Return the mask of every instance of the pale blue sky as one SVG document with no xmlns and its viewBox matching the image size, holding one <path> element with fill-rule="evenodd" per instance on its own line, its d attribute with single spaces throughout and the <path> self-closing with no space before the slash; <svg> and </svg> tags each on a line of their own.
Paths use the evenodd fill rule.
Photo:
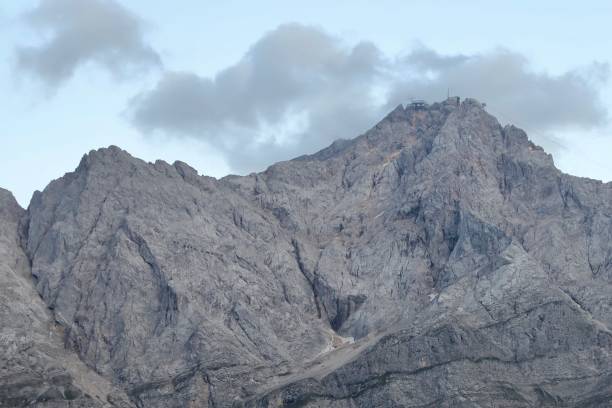
<svg viewBox="0 0 612 408">
<path fill-rule="evenodd" d="M 51 83 L 18 65 L 18 47 L 41 47 L 54 33 L 39 31 L 40 20 L 28 24 L 23 14 L 40 7 L 40 1 L 11 0 L 0 2 L 0 91 L 3 95 L 0 118 L 0 186 L 11 190 L 25 207 L 34 189 L 43 189 L 49 181 L 75 168 L 82 155 L 92 149 L 115 144 L 144 159 L 182 160 L 194 166 L 200 173 L 218 177 L 233 172 L 260 170 L 273 161 L 298 152 L 309 153 L 327 144 L 336 135 L 345 137 L 342 120 L 332 125 L 324 113 L 327 105 L 313 93 L 330 89 L 343 96 L 330 109 L 347 118 L 346 132 L 366 131 L 364 122 L 355 121 L 361 111 L 376 103 L 372 118 L 385 110 L 385 96 L 401 83 L 405 91 L 399 98 L 418 90 L 429 99 L 443 99 L 446 85 L 483 99 L 502 122 L 512 121 L 525 128 L 533 139 L 551 150 L 558 166 L 568 173 L 612 181 L 612 132 L 607 118 L 612 109 L 612 82 L 606 79 L 612 57 L 612 3 L 607 1 L 544 1 L 540 2 L 516 1 L 498 6 L 489 1 L 377 1 L 298 2 L 276 1 L 192 1 L 156 2 L 141 0 L 115 0 L 120 9 L 141 20 L 142 42 L 158 56 L 161 64 L 150 64 L 131 50 L 114 55 L 112 63 L 84 58 L 71 75 Z M 331 49 L 333 61 L 352 61 L 350 54 L 360 42 L 370 42 L 383 61 L 368 60 L 364 72 L 342 71 L 339 77 L 329 70 L 321 73 L 325 80 L 309 90 L 292 88 L 272 97 L 273 81 L 262 90 L 257 87 L 258 76 L 242 88 L 213 81 L 212 92 L 195 95 L 195 100 L 205 102 L 224 94 L 227 89 L 240 89 L 239 100 L 223 100 L 228 108 L 245 109 L 266 121 L 265 126 L 233 111 L 213 116 L 202 108 L 185 117 L 159 118 L 153 106 L 164 106 L 166 93 L 153 91 L 172 73 L 180 73 L 192 83 L 208 90 L 208 79 L 233 66 L 239 71 L 252 65 L 241 63 L 248 52 L 251 59 L 268 53 L 270 44 L 281 69 L 288 63 L 281 59 L 297 57 L 281 47 L 295 47 L 296 29 L 300 39 L 300 53 L 319 32 L 323 33 L 322 46 Z M 565 88 L 575 87 L 568 97 L 590 107 L 580 114 L 574 114 L 582 108 L 564 100 L 554 102 L 545 124 L 533 119 L 519 90 L 513 98 L 520 107 L 511 106 L 508 98 L 488 97 L 495 87 L 495 75 L 479 81 L 465 71 L 519 61 L 525 61 L 516 72 L 499 71 L 500 82 L 508 75 L 514 75 L 517 89 L 541 86 L 540 94 L 550 89 L 556 99 L 564 99 Z M 415 70 L 415 50 L 426 50 L 439 62 L 428 60 L 425 71 L 406 82 L 402 69 Z M 141 58 L 142 67 L 130 68 L 118 75 L 108 67 L 131 63 L 121 58 Z M 425 88 L 416 85 L 419 75 L 445 78 Z M 373 100 L 356 105 L 345 111 L 340 105 L 368 94 Z M 461 66 L 452 61 L 454 56 L 465 56 L 473 65 Z M 43 3 L 68 7 L 70 0 L 48 0 Z M 293 140 L 292 132 L 320 132 L 315 136 L 307 135 Z M 306 74 L 311 75 L 322 57 L 316 55 Z M 104 0 L 76 0 L 84 4 L 109 5 Z M 265 60 L 260 67 L 275 67 L 277 60 Z M 569 106 L 570 119 L 564 121 L 564 105 Z M 474 95 L 461 87 L 473 83 Z M 194 126 L 177 123 L 180 118 L 193 122 Z M 390 76 L 379 76 L 378 70 L 392 71 Z M 355 79 L 344 82 L 341 77 L 351 74 Z M 309 119 L 307 126 L 300 121 L 304 113 Z M 411 66 L 397 63 L 409 57 Z M 242 106 L 242 99 L 247 99 L 254 105 Z M 536 93 L 528 97 L 548 101 Z M 287 36 L 294 40 L 277 44 Z M 361 86 L 362 74 L 369 86 Z M 446 67 L 436 72 L 438 62 Z M 207 120 L 198 123 L 199 113 Z M 260 103 L 267 104 L 262 114 Z"/>
</svg>

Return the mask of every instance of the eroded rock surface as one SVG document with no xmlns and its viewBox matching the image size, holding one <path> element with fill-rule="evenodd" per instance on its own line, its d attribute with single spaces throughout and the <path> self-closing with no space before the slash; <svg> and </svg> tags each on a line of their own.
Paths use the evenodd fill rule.
<svg viewBox="0 0 612 408">
<path fill-rule="evenodd" d="M 214 179 L 200 176 L 185 163 L 146 163 L 115 147 L 89 152 L 75 170 L 36 193 L 26 213 L 15 206 L 13 241 L 17 242 L 17 222 L 22 223 L 21 244 L 10 246 L 24 267 L 11 269 L 25 284 L 32 281 L 64 337 L 66 352 L 129 396 L 130 403 L 140 407 L 298 407 L 488 406 L 511 407 L 608 407 L 611 396 L 612 308 L 612 185 L 562 174 L 555 168 L 551 157 L 513 126 L 502 127 L 475 99 L 460 103 L 437 103 L 422 109 L 398 107 L 372 129 L 354 140 L 336 142 L 322 152 L 273 165 L 263 173 Z M 37 317 L 47 313 L 41 304 Z"/>
<path fill-rule="evenodd" d="M 8 191 L 0 189 L 0 287 L 0 407 L 32 406 L 49 408 L 56 407 L 110 407 L 109 399 L 114 400 L 117 407 L 129 407 L 133 405 L 122 391 L 111 386 L 110 381 L 101 377 L 90 369 L 70 350 L 65 350 L 64 345 L 65 326 L 55 320 L 34 288 L 28 260 L 20 245 L 19 222 L 25 214 Z"/>
</svg>

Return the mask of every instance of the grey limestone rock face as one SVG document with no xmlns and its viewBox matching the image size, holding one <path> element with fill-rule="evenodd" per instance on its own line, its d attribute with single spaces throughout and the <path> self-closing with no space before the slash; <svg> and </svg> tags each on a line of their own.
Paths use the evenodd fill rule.
<svg viewBox="0 0 612 408">
<path fill-rule="evenodd" d="M 10 269 L 25 285 L 34 283 L 36 291 L 23 297 L 41 297 L 36 316 L 48 316 L 62 333 L 62 352 L 107 383 L 105 403 L 152 407 L 436 407 L 538 407 L 542 406 L 605 407 L 611 399 L 612 313 L 612 185 L 562 174 L 555 168 L 551 156 L 529 141 L 523 130 L 499 124 L 477 101 L 468 99 L 459 104 L 444 102 L 418 108 L 399 106 L 368 132 L 350 141 L 338 141 L 318 153 L 275 164 L 262 173 L 217 179 L 201 176 L 185 163 L 146 163 L 113 146 L 88 153 L 77 168 L 35 195 L 26 213 L 13 204 L 10 248 L 23 267 Z"/>
<path fill-rule="evenodd" d="M 101 377 L 90 369 L 72 352 L 64 349 L 64 334 L 66 329 L 60 322 L 56 321 L 34 288 L 30 272 L 29 262 L 20 244 L 19 223 L 25 214 L 8 191 L 0 189 L 0 284 L 0 407 L 32 406 L 49 408 L 56 407 L 109 407 L 108 397 L 116 399 L 116 407 L 128 407 L 132 405 L 122 391 L 113 387 L 108 380 Z"/>
</svg>

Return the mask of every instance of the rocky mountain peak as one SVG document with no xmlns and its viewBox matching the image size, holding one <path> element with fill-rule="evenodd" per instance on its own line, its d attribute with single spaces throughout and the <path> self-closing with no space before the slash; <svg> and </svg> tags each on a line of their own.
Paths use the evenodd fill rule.
<svg viewBox="0 0 612 408">
<path fill-rule="evenodd" d="M 112 145 L 110 146 L 93 150 L 83 156 L 79 164 L 74 173 L 78 174 L 85 173 L 92 171 L 102 172 L 108 174 L 112 172 L 125 174 L 135 170 L 145 164 L 145 162 L 130 155 L 127 151 L 123 150 L 116 146 Z"/>
<path fill-rule="evenodd" d="M 6 189 L 0 188 L 0 217 L 8 219 L 14 219 L 19 217 L 23 211 L 21 207 L 17 202 L 12 193 Z"/>
</svg>

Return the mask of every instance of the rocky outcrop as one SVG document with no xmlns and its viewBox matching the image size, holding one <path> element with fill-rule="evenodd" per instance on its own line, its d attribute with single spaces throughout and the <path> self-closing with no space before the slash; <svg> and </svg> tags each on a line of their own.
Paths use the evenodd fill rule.
<svg viewBox="0 0 612 408">
<path fill-rule="evenodd" d="M 543 150 L 529 141 L 523 130 L 501 125 L 474 99 L 460 103 L 437 103 L 422 109 L 399 106 L 371 130 L 353 140 L 336 142 L 319 153 L 276 164 L 261 173 L 217 179 L 200 176 L 185 163 L 146 163 L 115 147 L 89 152 L 75 170 L 36 193 L 26 213 L 15 207 L 13 239 L 21 219 L 21 245 L 10 244 L 23 260 L 22 281 L 33 282 L 45 305 L 36 316 L 50 315 L 62 333 L 66 353 L 128 395 L 129 403 L 141 407 L 288 407 L 493 406 L 518 407 L 561 406 L 604 406 L 610 398 L 612 235 L 612 185 L 562 174 Z"/>
<path fill-rule="evenodd" d="M 89 153 L 75 172 L 51 183 L 47 189 L 33 198 L 29 211 L 27 251 L 32 261 L 32 271 L 43 299 L 65 320 L 70 345 L 93 369 L 123 385 L 135 402 L 143 406 L 185 406 L 187 400 L 199 407 L 207 401 L 222 401 L 244 393 L 279 369 L 292 366 L 321 351 L 329 340 L 328 328 L 318 317 L 311 287 L 300 271 L 290 236 L 281 226 L 275 215 L 259 208 L 228 187 L 212 179 L 198 177 L 185 164 L 145 163 L 116 148 Z"/>
<path fill-rule="evenodd" d="M 477 279 L 469 278 L 456 287 L 444 290 L 420 316 L 406 328 L 381 334 L 376 342 L 363 349 L 356 349 L 350 359 L 333 352 L 311 366 L 307 372 L 270 388 L 240 406 L 255 407 L 297 406 L 340 407 L 400 406 L 445 407 L 501 406 L 508 407 L 609 407 L 612 390 L 609 349 L 612 345 L 612 333 L 604 323 L 596 319 L 563 290 L 551 287 L 545 272 L 530 260 L 528 254 L 513 244 L 500 255 L 501 266 L 488 276 Z M 321 364 L 331 365 L 333 370 L 321 370 Z"/>
<path fill-rule="evenodd" d="M 34 406 L 39 407 L 103 407 L 112 405 L 118 407 L 130 407 L 129 399 L 123 392 L 111 386 L 110 382 L 93 372 L 71 352 L 64 349 L 65 324 L 53 317 L 35 290 L 31 278 L 29 262 L 20 246 L 19 223 L 25 214 L 8 191 L 0 189 L 0 291 L 0 385 L 0 407 Z"/>
</svg>

